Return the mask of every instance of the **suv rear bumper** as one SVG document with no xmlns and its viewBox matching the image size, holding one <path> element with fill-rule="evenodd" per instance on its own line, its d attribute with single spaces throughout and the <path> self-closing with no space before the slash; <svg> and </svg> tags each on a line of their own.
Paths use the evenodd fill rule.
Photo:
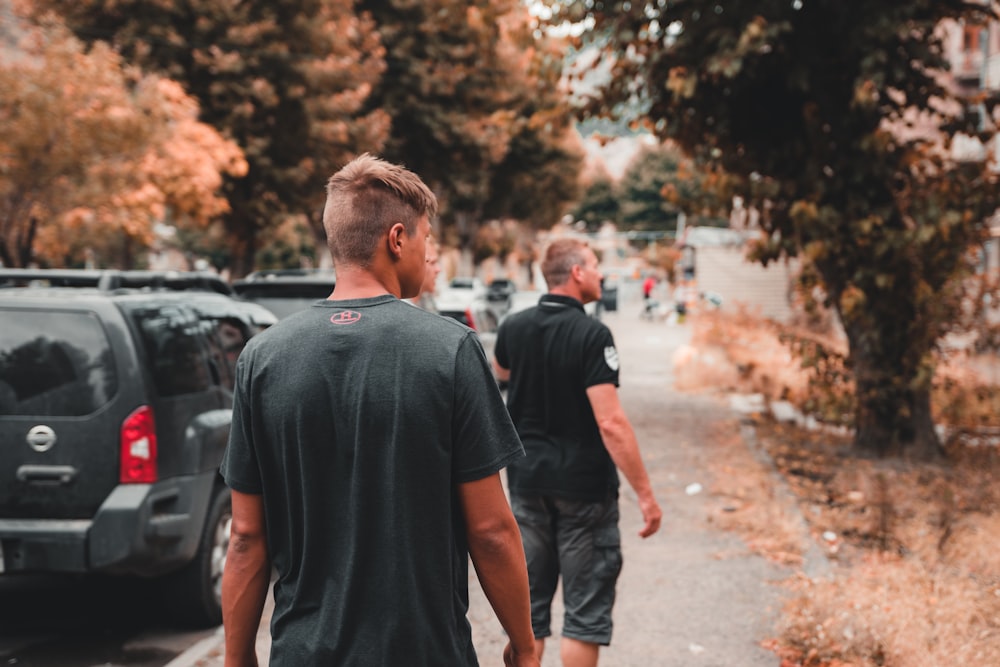
<svg viewBox="0 0 1000 667">
<path fill-rule="evenodd" d="M 2 547 L 4 572 L 99 573 L 153 576 L 168 572 L 190 561 L 197 548 L 215 476 L 214 472 L 176 478 L 150 485 L 120 485 L 113 490 L 92 520 L 0 519 L 0 543 Z"/>
</svg>

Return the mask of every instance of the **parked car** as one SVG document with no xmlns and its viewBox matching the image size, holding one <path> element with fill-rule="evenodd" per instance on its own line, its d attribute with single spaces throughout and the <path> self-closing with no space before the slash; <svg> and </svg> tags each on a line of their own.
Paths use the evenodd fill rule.
<svg viewBox="0 0 1000 667">
<path fill-rule="evenodd" d="M 309 307 L 316 301 L 328 298 L 333 291 L 336 281 L 334 271 L 329 269 L 283 269 L 255 271 L 249 274 L 243 279 L 234 281 L 231 288 L 240 299 L 262 305 L 280 318 L 284 317 Z"/>
<path fill-rule="evenodd" d="M 512 280 L 504 278 L 498 278 L 491 281 L 487 288 L 486 295 L 486 299 L 491 306 L 498 318 L 502 318 L 511 306 L 513 296 L 517 291 L 515 284 Z"/>
<path fill-rule="evenodd" d="M 234 365 L 248 339 L 278 320 L 264 308 L 226 296 L 227 284 L 198 274 L 0 269 L 0 464 L 0 576 L 9 573 L 63 573 L 151 578 L 162 605 L 181 625 L 205 627 L 221 623 L 221 576 L 227 553 L 231 520 L 230 494 L 217 472 L 230 429 Z"/>
<path fill-rule="evenodd" d="M 449 282 L 447 287 L 451 290 L 461 290 L 468 291 L 471 296 L 476 298 L 485 297 L 487 291 L 487 287 L 480 278 L 470 277 L 454 277 Z"/>
<path fill-rule="evenodd" d="M 487 300 L 497 302 L 508 302 L 512 296 L 517 290 L 513 281 L 505 278 L 493 279 L 487 288 L 487 292 L 486 296 Z"/>
<path fill-rule="evenodd" d="M 490 305 L 486 298 L 487 287 L 480 279 L 469 277 L 457 277 L 449 280 L 445 287 L 437 292 L 435 298 L 439 308 L 444 304 L 451 311 L 463 311 L 475 302 L 479 302 Z"/>
<path fill-rule="evenodd" d="M 473 329 L 482 337 L 488 334 L 495 334 L 499 322 L 492 310 L 483 301 L 476 301 L 466 306 L 438 302 L 438 309 L 440 314 L 452 318 Z"/>
<path fill-rule="evenodd" d="M 498 318 L 488 303 L 482 299 L 477 299 L 467 302 L 463 300 L 450 300 L 446 297 L 437 301 L 438 313 L 456 320 L 475 330 L 483 346 L 487 359 L 492 367 L 498 324 Z"/>
</svg>

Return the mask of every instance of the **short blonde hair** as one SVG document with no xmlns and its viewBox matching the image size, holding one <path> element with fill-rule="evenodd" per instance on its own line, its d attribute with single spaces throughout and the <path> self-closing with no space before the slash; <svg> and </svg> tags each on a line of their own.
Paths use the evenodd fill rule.
<svg viewBox="0 0 1000 667">
<path fill-rule="evenodd" d="M 344 263 L 362 266 L 369 265 L 379 239 L 396 223 L 402 223 L 409 234 L 415 233 L 417 223 L 424 215 L 431 219 L 437 214 L 437 198 L 416 174 L 402 167 L 365 153 L 351 161 L 331 177 L 326 185 L 327 197 L 323 215 L 323 222 L 329 248 L 335 264 Z"/>
</svg>

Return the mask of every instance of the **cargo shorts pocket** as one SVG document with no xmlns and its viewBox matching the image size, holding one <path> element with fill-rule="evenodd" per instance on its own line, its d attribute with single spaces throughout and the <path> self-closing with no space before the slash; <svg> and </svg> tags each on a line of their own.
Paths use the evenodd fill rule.
<svg viewBox="0 0 1000 667">
<path fill-rule="evenodd" d="M 620 533 L 617 520 L 613 523 L 606 524 L 597 528 L 594 533 L 594 545 L 596 564 L 600 569 L 600 577 L 605 578 L 617 578 L 621 570 L 623 562 L 621 548 Z"/>
</svg>

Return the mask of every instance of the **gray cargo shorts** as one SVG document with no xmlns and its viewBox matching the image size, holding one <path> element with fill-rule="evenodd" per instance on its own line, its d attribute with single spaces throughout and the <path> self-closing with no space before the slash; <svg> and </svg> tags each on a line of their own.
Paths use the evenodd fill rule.
<svg viewBox="0 0 1000 667">
<path fill-rule="evenodd" d="M 610 644 L 612 629 L 612 614 L 616 583 L 622 566 L 617 495 L 600 502 L 588 502 L 563 499 L 550 496 L 512 493 L 511 502 L 513 511 L 519 525 L 527 561 L 531 598 L 532 625 L 535 637 L 539 639 L 551 636 L 551 603 L 561 575 L 564 607 L 563 636 L 582 641 L 606 646 Z"/>
</svg>

